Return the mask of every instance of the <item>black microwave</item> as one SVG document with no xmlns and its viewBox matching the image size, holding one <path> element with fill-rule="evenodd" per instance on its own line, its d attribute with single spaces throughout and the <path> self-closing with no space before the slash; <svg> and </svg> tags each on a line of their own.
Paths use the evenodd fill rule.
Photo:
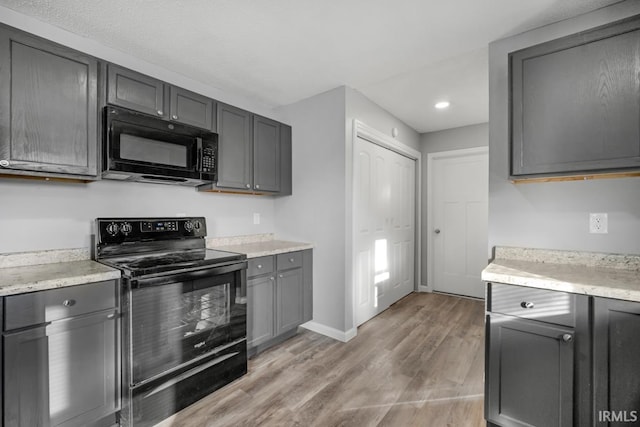
<svg viewBox="0 0 640 427">
<path fill-rule="evenodd" d="M 104 110 L 103 143 L 103 178 L 109 179 L 195 186 L 217 181 L 217 165 L 218 135 L 210 131 L 187 125 L 169 121 L 145 114 L 114 106 L 107 106 Z"/>
</svg>

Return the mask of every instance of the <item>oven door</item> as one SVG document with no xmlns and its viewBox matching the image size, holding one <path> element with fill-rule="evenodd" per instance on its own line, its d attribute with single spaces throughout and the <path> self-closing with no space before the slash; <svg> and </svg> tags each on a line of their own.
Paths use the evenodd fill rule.
<svg viewBox="0 0 640 427">
<path fill-rule="evenodd" d="M 163 276 L 130 282 L 128 293 L 129 308 L 128 321 L 130 367 L 129 372 L 129 384 L 134 387 L 168 373 L 175 372 L 228 346 L 246 341 L 246 260 L 223 266 Z"/>
</svg>

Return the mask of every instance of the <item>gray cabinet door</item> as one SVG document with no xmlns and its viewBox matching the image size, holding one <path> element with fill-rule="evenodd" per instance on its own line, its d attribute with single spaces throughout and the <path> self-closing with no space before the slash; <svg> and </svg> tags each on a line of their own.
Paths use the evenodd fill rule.
<svg viewBox="0 0 640 427">
<path fill-rule="evenodd" d="M 49 369 L 50 373 L 49 394 L 51 426 L 78 427 L 91 425 L 116 412 L 119 408 L 119 370 L 117 352 L 119 347 L 116 340 L 116 322 L 113 309 L 85 316 L 54 322 L 46 328 L 49 341 Z"/>
<path fill-rule="evenodd" d="M 489 422 L 505 426 L 535 426 L 556 427 L 573 426 L 573 402 L 574 352 L 573 329 L 554 326 L 549 324 L 494 314 L 490 314 L 487 319 L 487 333 L 488 343 L 485 399 L 486 411 L 485 416 Z M 566 336 L 570 336 L 567 343 L 562 338 Z"/>
<path fill-rule="evenodd" d="M 253 181 L 253 142 L 252 138 L 253 130 L 252 113 L 226 104 L 217 103 L 217 121 L 219 138 L 218 157 L 218 187 L 249 190 Z"/>
<path fill-rule="evenodd" d="M 296 268 L 278 273 L 277 280 L 276 301 L 276 317 L 277 324 L 276 333 L 278 334 L 294 328 L 303 323 L 303 273 L 301 268 Z"/>
<path fill-rule="evenodd" d="M 512 175 L 556 174 L 640 168 L 640 83 L 637 65 L 640 61 L 640 18 L 539 45 L 511 54 L 511 87 Z"/>
<path fill-rule="evenodd" d="M 287 196 L 292 194 L 292 127 L 281 123 L 280 130 L 281 141 L 280 148 L 280 189 L 278 193 L 279 196 Z"/>
<path fill-rule="evenodd" d="M 302 322 L 306 322 L 312 320 L 313 316 L 313 252 L 310 248 L 302 252 L 303 260 L 303 315 Z"/>
<path fill-rule="evenodd" d="M 170 104 L 171 120 L 178 121 L 187 124 L 210 130 L 215 131 L 214 120 L 215 113 L 214 110 L 214 101 L 209 98 L 181 88 L 175 87 L 170 87 Z"/>
<path fill-rule="evenodd" d="M 281 154 L 280 147 L 281 143 L 280 138 L 280 123 L 260 116 L 254 116 L 253 128 L 254 162 L 253 168 L 254 172 L 254 189 L 259 191 L 280 192 L 280 172 Z"/>
<path fill-rule="evenodd" d="M 0 108 L 0 160 L 4 160 L 0 172 L 28 171 L 96 177 L 98 138 L 97 84 L 98 63 L 95 58 L 6 27 L 0 27 Z"/>
<path fill-rule="evenodd" d="M 247 346 L 250 348 L 257 346 L 276 336 L 275 329 L 275 278 L 271 275 L 251 279 L 247 281 L 247 304 L 248 308 L 247 317 Z"/>
<path fill-rule="evenodd" d="M 595 393 L 594 426 L 640 426 L 640 366 L 639 362 L 640 348 L 640 303 L 600 298 L 594 298 L 594 387 Z"/>
<path fill-rule="evenodd" d="M 161 81 L 134 71 L 112 64 L 108 64 L 107 69 L 107 102 L 116 105 L 163 118 L 168 118 L 168 114 L 165 110 L 165 84 Z"/>
<path fill-rule="evenodd" d="M 48 339 L 44 327 L 3 335 L 4 357 L 3 369 L 4 373 L 4 426 L 19 427 L 49 427 L 49 376 Z"/>
</svg>

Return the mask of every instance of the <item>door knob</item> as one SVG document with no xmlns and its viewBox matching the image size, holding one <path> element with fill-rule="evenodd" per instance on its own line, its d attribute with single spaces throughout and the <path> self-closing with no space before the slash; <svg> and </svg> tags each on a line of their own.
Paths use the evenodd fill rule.
<svg viewBox="0 0 640 427">
<path fill-rule="evenodd" d="M 440 234 L 441 230 L 437 228 L 434 230 L 435 235 L 436 234 Z"/>
<path fill-rule="evenodd" d="M 573 340 L 573 336 L 572 335 L 567 333 L 562 335 L 562 340 L 567 343 L 572 341 Z"/>
</svg>

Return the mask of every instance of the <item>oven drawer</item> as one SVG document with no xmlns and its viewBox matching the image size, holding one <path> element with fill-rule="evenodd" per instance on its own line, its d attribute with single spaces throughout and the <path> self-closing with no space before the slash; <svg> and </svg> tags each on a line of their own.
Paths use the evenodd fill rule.
<svg viewBox="0 0 640 427">
<path fill-rule="evenodd" d="M 173 414 L 203 398 L 211 393 L 245 374 L 247 370 L 246 341 L 242 341 L 222 350 L 197 363 L 193 364 L 186 368 L 130 390 L 121 414 L 122 426 L 131 425 L 138 427 L 152 427 Z"/>
<path fill-rule="evenodd" d="M 10 296 L 4 298 L 5 325 L 3 330 L 10 330 L 39 324 L 116 307 L 116 281 L 105 281 L 90 284 L 60 288 Z"/>
<path fill-rule="evenodd" d="M 297 268 L 302 267 L 302 251 L 295 252 L 285 253 L 277 255 L 277 268 L 279 271 L 293 268 Z"/>
<path fill-rule="evenodd" d="M 256 276 L 264 274 L 271 273 L 275 271 L 274 256 L 266 256 L 264 257 L 254 258 L 248 260 L 248 265 L 247 276 L 250 277 Z"/>
<path fill-rule="evenodd" d="M 571 327 L 575 326 L 576 302 L 576 294 L 510 285 L 491 283 L 490 289 L 488 310 L 494 313 L 499 313 L 527 319 L 537 320 Z"/>
</svg>

